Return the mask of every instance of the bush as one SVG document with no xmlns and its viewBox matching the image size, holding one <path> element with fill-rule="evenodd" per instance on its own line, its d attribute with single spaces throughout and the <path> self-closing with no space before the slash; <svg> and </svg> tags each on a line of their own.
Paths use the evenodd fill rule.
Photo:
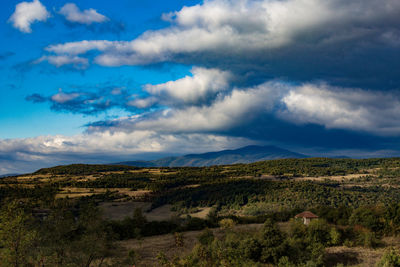
<svg viewBox="0 0 400 267">
<path fill-rule="evenodd" d="M 233 229 L 234 225 L 235 227 L 235 223 L 232 219 L 228 218 L 225 218 L 227 219 L 222 219 L 219 223 L 220 227 L 224 229 Z"/>
<path fill-rule="evenodd" d="M 208 228 L 207 228 L 201 232 L 201 233 L 197 238 L 201 245 L 207 246 L 207 245 L 211 244 L 214 239 L 214 235 L 212 231 Z"/>
</svg>

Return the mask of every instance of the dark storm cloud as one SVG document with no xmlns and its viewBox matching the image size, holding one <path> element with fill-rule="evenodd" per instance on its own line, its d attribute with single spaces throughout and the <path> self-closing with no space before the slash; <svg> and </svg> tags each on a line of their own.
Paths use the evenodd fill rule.
<svg viewBox="0 0 400 267">
<path fill-rule="evenodd" d="M 76 91 L 64 92 L 60 89 L 58 93 L 51 96 L 45 96 L 38 94 L 33 94 L 26 97 L 26 100 L 35 103 L 40 103 L 47 102 L 51 104 L 51 109 L 58 112 L 65 112 L 78 113 L 88 115 L 94 115 L 114 108 L 118 108 L 130 110 L 136 109 L 127 105 L 127 103 L 132 97 L 125 89 L 117 87 L 96 88 L 98 89 L 94 92 L 82 91 Z"/>
<path fill-rule="evenodd" d="M 144 65 L 167 61 L 228 70 L 242 77 L 247 85 L 273 78 L 283 78 L 298 81 L 306 81 L 321 79 L 336 85 L 369 88 L 395 88 L 399 81 L 400 60 L 398 51 L 400 44 L 400 3 L 394 0 L 386 0 L 382 3 L 374 0 L 345 2 L 340 0 L 323 1 L 319 0 L 307 1 L 223 1 L 208 1 L 201 5 L 186 7 L 179 11 L 164 15 L 164 19 L 172 23 L 171 27 L 160 30 L 148 32 L 129 42 L 123 41 L 88 41 L 48 46 L 47 51 L 58 56 L 83 56 L 87 51 L 97 50 L 102 53 L 95 58 L 95 63 L 106 66 L 135 65 Z"/>
</svg>

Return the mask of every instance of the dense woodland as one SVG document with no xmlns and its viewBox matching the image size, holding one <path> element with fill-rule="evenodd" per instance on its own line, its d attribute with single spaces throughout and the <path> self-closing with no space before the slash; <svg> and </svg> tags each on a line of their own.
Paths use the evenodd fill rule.
<svg viewBox="0 0 400 267">
<path fill-rule="evenodd" d="M 0 180 L 0 266 L 128 266 L 139 263 L 135 250 L 127 251 L 119 247 L 117 241 L 171 233 L 175 233 L 178 242 L 180 233 L 191 230 L 203 230 L 198 239 L 198 243 L 190 254 L 172 259 L 160 253 L 157 265 L 172 266 L 333 266 L 325 252 L 326 247 L 342 245 L 346 246 L 377 247 L 382 246 L 382 238 L 386 236 L 397 236 L 400 232 L 400 158 L 363 160 L 312 158 L 278 160 L 226 166 L 167 168 L 143 168 L 115 165 L 86 165 L 80 164 L 43 169 L 32 174 L 19 177 L 8 177 Z M 116 193 L 117 188 L 127 188 L 133 191 L 143 189 L 150 191 L 145 200 L 151 202 L 151 210 L 169 203 L 174 210 L 182 213 L 201 207 L 211 207 L 208 218 L 201 219 L 188 216 L 162 221 L 148 221 L 141 210 L 137 209 L 122 220 L 110 220 L 103 217 L 99 204 L 103 202 L 121 200 L 121 194 Z M 74 198 L 56 198 L 63 188 L 107 189 L 100 193 Z M 400 257 L 396 248 L 389 249 L 379 262 L 380 266 L 400 266 Z M 305 210 L 311 210 L 321 218 L 306 226 L 293 219 L 294 215 Z M 262 229 L 255 232 L 238 231 L 233 225 L 246 225 L 251 223 L 264 223 Z M 223 237 L 215 237 L 211 229 L 223 227 L 226 233 Z M 288 222 L 290 228 L 283 232 L 277 225 L 281 222 Z M 124 201 L 144 201 L 143 197 L 139 199 L 125 196 Z M 344 267 L 348 262 L 344 259 L 342 263 Z"/>
</svg>

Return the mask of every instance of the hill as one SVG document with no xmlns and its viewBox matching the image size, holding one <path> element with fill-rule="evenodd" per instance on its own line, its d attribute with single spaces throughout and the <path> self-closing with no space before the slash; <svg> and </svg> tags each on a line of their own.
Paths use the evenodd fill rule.
<svg viewBox="0 0 400 267">
<path fill-rule="evenodd" d="M 121 165 L 125 165 L 141 167 L 198 167 L 218 165 L 228 165 L 240 163 L 250 163 L 267 160 L 293 158 L 306 158 L 308 156 L 273 146 L 247 146 L 234 150 L 226 150 L 214 152 L 209 152 L 201 154 L 191 154 L 175 157 L 168 157 L 151 161 L 134 161 L 120 162 L 115 164 Z"/>
</svg>

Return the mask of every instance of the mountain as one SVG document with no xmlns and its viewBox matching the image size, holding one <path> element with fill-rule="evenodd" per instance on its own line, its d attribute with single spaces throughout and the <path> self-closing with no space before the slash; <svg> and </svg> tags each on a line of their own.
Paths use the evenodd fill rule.
<svg viewBox="0 0 400 267">
<path fill-rule="evenodd" d="M 255 145 L 243 147 L 235 150 L 226 150 L 215 152 L 211 152 L 200 154 L 192 154 L 175 157 L 168 157 L 156 160 L 148 161 L 131 161 L 115 163 L 117 164 L 141 167 L 180 167 L 187 166 L 196 167 L 218 165 L 227 165 L 239 163 L 249 163 L 266 160 L 290 158 L 306 158 L 308 156 L 273 146 L 253 146 Z"/>
</svg>

